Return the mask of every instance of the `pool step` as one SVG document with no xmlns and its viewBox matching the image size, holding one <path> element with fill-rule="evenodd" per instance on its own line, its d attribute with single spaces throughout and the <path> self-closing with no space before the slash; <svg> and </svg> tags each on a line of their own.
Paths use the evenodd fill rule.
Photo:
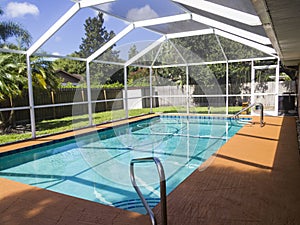
<svg viewBox="0 0 300 225">
<path fill-rule="evenodd" d="M 141 200 L 139 199 L 131 199 L 122 201 L 115 202 L 114 201 L 113 206 L 119 208 L 127 210 L 135 209 L 140 208 L 142 208 L 143 211 L 145 211 Z M 160 201 L 160 198 L 146 198 L 147 203 L 148 203 L 151 208 L 155 207 Z"/>
</svg>

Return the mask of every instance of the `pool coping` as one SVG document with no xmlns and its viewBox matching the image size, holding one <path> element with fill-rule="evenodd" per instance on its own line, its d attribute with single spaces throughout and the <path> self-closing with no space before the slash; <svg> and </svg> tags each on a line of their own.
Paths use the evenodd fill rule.
<svg viewBox="0 0 300 225">
<path fill-rule="evenodd" d="M 66 131 L 54 134 L 52 134 L 31 139 L 24 140 L 12 143 L 8 143 L 0 146 L 0 154 L 11 151 L 16 151 L 16 149 L 21 149 L 46 145 L 50 142 L 56 142 L 59 140 L 65 140 L 90 133 L 95 132 L 102 130 L 108 129 L 129 123 L 138 122 L 136 121 L 153 118 L 159 116 L 156 114 L 145 114 L 147 115 L 143 115 L 120 120 L 106 122 L 101 124 L 95 125 L 91 127 L 82 128 L 74 130 Z"/>
</svg>

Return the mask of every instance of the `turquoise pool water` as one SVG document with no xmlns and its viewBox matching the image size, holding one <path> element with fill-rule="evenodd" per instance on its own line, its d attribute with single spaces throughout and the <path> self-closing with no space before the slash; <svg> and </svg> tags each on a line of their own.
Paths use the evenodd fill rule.
<svg viewBox="0 0 300 225">
<path fill-rule="evenodd" d="M 167 192 L 169 193 L 214 153 L 231 137 L 240 129 L 240 125 L 231 120 L 222 118 L 161 116 L 92 133 L 29 149 L 20 149 L 15 153 L 4 154 L 0 155 L 0 176 L 9 179 L 61 193 L 141 213 L 145 213 L 139 198 L 131 184 L 129 167 L 131 159 L 135 158 L 155 156 L 159 158 L 164 166 L 166 177 Z M 136 180 L 152 208 L 159 202 L 159 177 L 154 163 L 136 164 L 135 169 Z"/>
</svg>

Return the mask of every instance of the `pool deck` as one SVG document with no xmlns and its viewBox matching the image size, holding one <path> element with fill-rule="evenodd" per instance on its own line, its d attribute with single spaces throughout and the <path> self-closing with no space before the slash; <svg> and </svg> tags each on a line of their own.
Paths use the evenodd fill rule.
<svg viewBox="0 0 300 225">
<path fill-rule="evenodd" d="M 266 125 L 261 129 L 258 122 L 253 125 L 246 125 L 233 137 L 213 156 L 190 176 L 167 197 L 168 208 L 168 225 L 197 225 L 201 224 L 210 225 L 289 225 L 300 225 L 300 164 L 296 128 L 296 117 L 265 117 Z M 149 217 L 143 215 L 60 194 L 23 184 L 0 178 L 0 224 L 7 225 L 89 225 L 101 224 L 106 225 L 150 225 Z M 0 152 L 11 150 L 24 145 L 23 141 L 17 145 L 0 147 Z M 62 134 L 38 140 L 42 142 L 56 138 L 62 138 Z M 159 205 L 154 210 L 160 223 Z M 37 140 L 31 140 L 27 144 L 36 144 Z M 63 135 L 71 135 L 71 131 Z"/>
</svg>

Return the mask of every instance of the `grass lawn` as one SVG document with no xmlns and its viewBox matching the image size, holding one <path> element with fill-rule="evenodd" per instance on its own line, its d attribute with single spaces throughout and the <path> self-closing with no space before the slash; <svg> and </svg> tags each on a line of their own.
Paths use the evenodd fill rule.
<svg viewBox="0 0 300 225">
<path fill-rule="evenodd" d="M 81 128 L 88 126 L 88 115 L 84 115 L 80 116 L 76 116 L 66 117 L 60 119 L 46 120 L 36 123 L 37 136 L 41 136 L 46 135 L 53 134 L 70 130 Z M 93 120 L 94 124 L 98 124 L 113 120 L 121 119 L 125 117 L 125 113 L 124 110 L 114 110 L 116 111 L 111 111 L 95 113 L 93 115 Z M 14 134 L 10 134 L 0 135 L 0 144 L 3 144 L 17 141 L 31 138 L 31 132 L 24 132 L 26 133 Z M 168 113 L 187 112 L 185 107 L 173 107 L 163 107 L 153 108 L 153 113 Z M 142 109 L 134 109 L 129 111 L 129 116 L 131 117 L 149 113 L 151 109 L 147 108 Z M 194 107 L 190 109 L 190 113 L 196 113 L 205 114 L 209 113 L 207 107 Z M 221 114 L 225 114 L 225 107 L 219 107 L 217 108 L 211 107 L 211 113 Z M 242 107 L 229 107 L 229 114 L 233 114 L 239 111 Z"/>
</svg>

